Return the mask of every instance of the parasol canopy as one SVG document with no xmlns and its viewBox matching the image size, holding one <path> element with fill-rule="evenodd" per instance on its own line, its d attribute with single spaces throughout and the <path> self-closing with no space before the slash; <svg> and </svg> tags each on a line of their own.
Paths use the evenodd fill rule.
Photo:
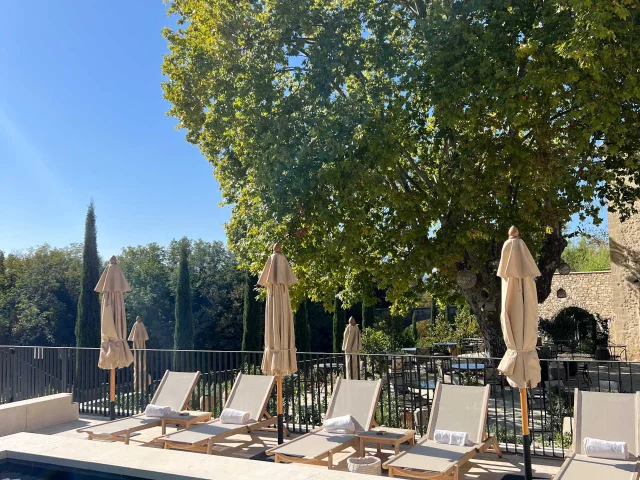
<svg viewBox="0 0 640 480">
<path fill-rule="evenodd" d="M 104 369 L 123 368 L 129 366 L 134 359 L 126 340 L 126 319 L 123 293 L 131 290 L 117 262 L 116 256 L 112 256 L 97 285 L 95 291 L 102 294 L 101 322 L 101 346 L 98 367 Z"/>
<path fill-rule="evenodd" d="M 267 288 L 267 295 L 265 313 L 265 347 L 262 365 L 262 372 L 267 375 L 288 375 L 297 372 L 295 339 L 293 317 L 288 287 L 298 282 L 285 256 L 280 253 L 280 247 L 276 244 L 274 248 L 274 252 L 269 258 L 257 283 Z"/>
<path fill-rule="evenodd" d="M 534 277 L 540 276 L 540 272 L 533 258 L 524 241 L 520 239 L 518 229 L 512 226 L 509 232 L 509 238 L 504 244 L 497 275 L 502 278 L 502 301 L 501 324 L 507 350 L 498 367 L 499 371 L 507 376 L 508 381 L 511 386 L 521 388 L 534 387 L 541 381 L 541 371 L 536 346 L 538 334 L 538 300 Z"/>
</svg>

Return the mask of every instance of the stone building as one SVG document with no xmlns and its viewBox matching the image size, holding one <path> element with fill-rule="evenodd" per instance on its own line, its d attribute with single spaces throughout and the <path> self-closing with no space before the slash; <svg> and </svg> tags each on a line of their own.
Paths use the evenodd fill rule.
<svg viewBox="0 0 640 480">
<path fill-rule="evenodd" d="M 611 258 L 611 271 L 599 272 L 575 272 L 564 275 L 556 274 L 553 279 L 551 293 L 545 302 L 539 306 L 540 317 L 550 319 L 567 307 L 578 307 L 610 320 L 610 344 L 626 346 L 628 360 L 640 360 L 640 213 L 621 223 L 618 215 L 610 212 L 608 215 Z M 640 211 L 640 201 L 636 206 Z"/>
<path fill-rule="evenodd" d="M 620 221 L 619 215 L 610 212 L 608 215 L 611 258 L 611 275 L 613 316 L 610 328 L 610 342 L 627 346 L 627 358 L 640 361 L 640 214 L 636 214 L 624 222 Z M 640 209 L 640 201 L 635 207 Z"/>
<path fill-rule="evenodd" d="M 606 270 L 601 272 L 572 272 L 566 275 L 556 274 L 552 280 L 551 293 L 545 302 L 539 306 L 539 316 L 548 319 L 554 318 L 559 312 L 569 307 L 578 307 L 607 319 L 613 319 L 611 272 Z"/>
</svg>

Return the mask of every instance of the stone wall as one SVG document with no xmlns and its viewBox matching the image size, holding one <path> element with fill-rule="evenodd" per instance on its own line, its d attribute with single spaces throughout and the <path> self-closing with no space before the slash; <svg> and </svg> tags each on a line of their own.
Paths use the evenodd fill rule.
<svg viewBox="0 0 640 480">
<path fill-rule="evenodd" d="M 612 301 L 614 313 L 610 329 L 610 344 L 627 345 L 627 358 L 640 361 L 640 214 L 636 214 L 622 223 L 616 213 L 608 213 L 611 256 Z M 640 209 L 640 201 L 635 207 Z"/>
<path fill-rule="evenodd" d="M 542 318 L 551 319 L 559 312 L 569 307 L 579 307 L 593 314 L 598 314 L 603 318 L 613 318 L 614 312 L 612 305 L 612 295 L 611 272 L 607 271 L 600 272 L 573 272 L 563 275 L 556 273 L 552 279 L 551 293 L 545 302 L 539 306 L 539 314 Z"/>
</svg>

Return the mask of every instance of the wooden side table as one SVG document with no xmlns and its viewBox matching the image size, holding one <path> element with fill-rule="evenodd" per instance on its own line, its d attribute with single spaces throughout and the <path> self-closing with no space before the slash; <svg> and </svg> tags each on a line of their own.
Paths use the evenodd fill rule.
<svg viewBox="0 0 640 480">
<path fill-rule="evenodd" d="M 162 418 L 162 434 L 165 435 L 166 433 L 166 425 L 176 425 L 179 429 L 180 427 L 187 429 L 192 425 L 196 423 L 206 422 L 211 419 L 211 412 L 202 412 L 189 411 L 181 413 L 188 413 L 188 415 L 177 415 L 170 417 L 166 417 Z"/>
<path fill-rule="evenodd" d="M 415 441 L 415 431 L 413 430 L 384 427 L 377 427 L 365 432 L 358 434 L 359 440 L 359 456 L 364 458 L 365 452 L 365 443 L 375 443 L 377 447 L 377 453 L 380 454 L 382 445 L 393 445 L 395 450 L 395 455 L 399 454 L 400 445 L 405 442 L 409 442 L 410 445 L 414 445 Z"/>
</svg>

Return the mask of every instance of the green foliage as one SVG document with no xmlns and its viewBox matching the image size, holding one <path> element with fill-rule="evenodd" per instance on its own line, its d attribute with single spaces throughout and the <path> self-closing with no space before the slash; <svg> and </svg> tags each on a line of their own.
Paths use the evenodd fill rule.
<svg viewBox="0 0 640 480">
<path fill-rule="evenodd" d="M 409 348 L 415 346 L 415 342 L 411 327 L 405 327 L 403 318 L 385 312 L 372 327 L 363 328 L 362 335 L 363 353 L 386 353 L 397 352 L 404 348 Z"/>
<path fill-rule="evenodd" d="M 369 327 L 367 326 L 372 326 L 375 320 L 375 305 L 365 305 L 363 302 L 362 307 L 362 328 Z"/>
<path fill-rule="evenodd" d="M 365 327 L 362 331 L 361 337 L 362 343 L 362 352 L 365 354 L 382 354 L 390 352 L 392 344 L 390 336 L 385 332 L 375 329 L 372 327 Z"/>
<path fill-rule="evenodd" d="M 445 312 L 440 312 L 433 323 L 429 321 L 418 322 L 417 328 L 419 339 L 417 343 L 419 347 L 427 347 L 431 346 L 435 343 L 446 342 L 455 342 L 459 344 L 463 338 L 477 338 L 481 336 L 477 320 L 466 306 L 458 310 L 453 322 L 450 322 L 446 317 Z"/>
<path fill-rule="evenodd" d="M 234 207 L 227 229 L 230 244 L 245 265 L 257 274 L 274 237 L 279 239 L 301 282 L 291 291 L 296 299 L 306 295 L 330 308 L 337 291 L 347 307 L 361 300 L 372 279 L 398 310 L 416 304 L 429 287 L 445 292 L 455 289 L 466 298 L 493 343 L 499 338 L 499 285 L 495 274 L 501 246 L 510 225 L 517 224 L 533 254 L 540 257 L 544 280 L 550 281 L 564 246 L 560 229 L 575 215 L 600 222 L 599 207 L 609 199 L 611 208 L 627 216 L 640 193 L 638 102 L 640 87 L 635 59 L 640 58 L 639 12 L 639 2 L 553 0 L 546 2 L 413 2 L 315 1 L 257 2 L 246 0 L 172 0 L 168 9 L 177 26 L 163 30 L 170 49 L 164 60 L 164 96 L 171 105 L 169 112 L 213 165 L 225 200 Z M 475 286 L 462 290 L 455 281 L 460 270 L 479 274 Z M 488 301 L 483 292 L 498 306 L 496 311 L 482 308 Z"/>
<path fill-rule="evenodd" d="M 89 203 L 86 216 L 84 240 L 82 258 L 82 275 L 80 285 L 80 290 L 77 307 L 77 313 L 75 327 L 76 347 L 100 347 L 100 314 L 99 294 L 94 290 L 99 280 L 100 272 L 100 263 L 97 246 L 96 220 L 93 201 Z"/>
<path fill-rule="evenodd" d="M 414 310 L 412 313 L 412 334 L 414 341 L 417 341 L 418 339 L 417 318 L 417 311 Z"/>
<path fill-rule="evenodd" d="M 610 269 L 610 252 L 608 236 L 604 235 L 592 236 L 583 236 L 578 239 L 571 242 L 564 251 L 562 257 L 564 261 L 570 265 L 572 271 L 584 272 L 593 271 L 601 271 Z"/>
<path fill-rule="evenodd" d="M 30 249 L 23 253 L 10 254 L 3 259 L 3 267 L 0 271 L 0 336 L 7 344 L 54 346 L 74 346 L 76 341 L 74 331 L 76 320 L 77 304 L 80 290 L 82 247 L 76 244 L 63 249 L 52 248 L 46 244 L 35 249 Z"/>
<path fill-rule="evenodd" d="M 189 268 L 189 244 L 187 239 L 183 239 L 180 243 L 180 252 L 175 307 L 174 350 L 182 350 L 193 349 L 194 345 L 194 330 L 192 302 L 193 302 Z"/>
<path fill-rule="evenodd" d="M 343 338 L 342 337 L 344 330 L 346 326 L 346 313 L 342 306 L 341 300 L 337 297 L 335 297 L 334 302 L 334 307 L 332 329 L 332 348 L 334 353 L 341 351 L 342 343 Z"/>
<path fill-rule="evenodd" d="M 146 245 L 124 247 L 118 257 L 118 262 L 131 288 L 131 292 L 125 296 L 125 303 L 128 325 L 132 326 L 136 316 L 142 316 L 149 335 L 148 348 L 164 348 L 169 349 L 173 347 L 174 319 L 174 303 L 175 295 L 171 283 L 172 268 L 168 263 L 168 250 L 154 242 Z"/>
<path fill-rule="evenodd" d="M 294 326 L 296 342 L 296 347 L 299 352 L 309 352 L 311 348 L 310 330 L 308 314 L 308 307 L 309 301 L 305 299 L 298 307 L 294 317 Z"/>
<path fill-rule="evenodd" d="M 256 296 L 255 286 L 257 285 L 258 278 L 250 274 L 247 269 L 244 278 L 243 328 L 242 347 L 242 351 L 261 351 L 265 345 L 261 333 L 262 330 L 261 325 L 265 320 L 261 317 L 261 303 Z"/>
<path fill-rule="evenodd" d="M 311 351 L 318 352 L 328 352 L 332 351 L 333 345 L 333 322 L 332 315 L 325 310 L 323 305 L 317 302 L 309 302 L 308 307 L 308 315 L 311 338 L 310 342 L 311 346 Z"/>
</svg>

